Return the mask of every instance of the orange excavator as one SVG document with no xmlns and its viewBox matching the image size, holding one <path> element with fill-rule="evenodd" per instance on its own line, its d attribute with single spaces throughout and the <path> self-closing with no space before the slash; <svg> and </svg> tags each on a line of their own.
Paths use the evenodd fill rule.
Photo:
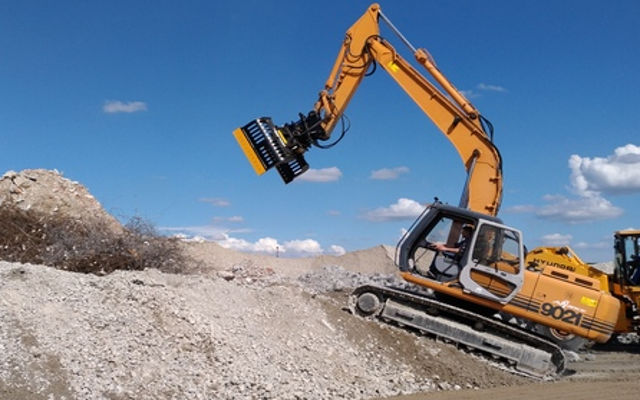
<svg viewBox="0 0 640 400">
<path fill-rule="evenodd" d="M 437 202 L 427 206 L 397 245 L 395 261 L 404 280 L 413 284 L 411 289 L 405 289 L 368 285 L 357 288 L 349 298 L 349 307 L 354 314 L 377 318 L 438 336 L 500 359 L 525 374 L 541 377 L 557 374 L 564 369 L 565 357 L 559 345 L 573 349 L 584 341 L 607 342 L 614 333 L 637 331 L 639 326 L 640 285 L 632 279 L 640 273 L 638 239 L 640 232 L 619 233 L 616 237 L 616 266 L 614 275 L 607 275 L 584 263 L 568 248 L 541 248 L 526 252 L 521 231 L 503 224 L 497 216 L 501 203 L 503 182 L 501 156 L 492 139 L 493 127 L 441 72 L 428 52 L 414 47 L 382 12 L 379 4 L 373 4 L 348 30 L 330 74 L 311 111 L 294 122 L 276 126 L 268 117 L 256 119 L 234 131 L 234 136 L 257 174 L 275 167 L 286 184 L 309 169 L 303 154 L 312 147 L 328 148 L 336 144 L 345 133 L 344 125 L 338 140 L 328 143 L 346 108 L 365 76 L 378 66 L 385 70 L 435 124 L 454 146 L 468 173 L 458 207 Z M 439 88 L 402 57 L 380 33 L 381 20 L 410 49 L 417 63 L 427 71 Z"/>
</svg>

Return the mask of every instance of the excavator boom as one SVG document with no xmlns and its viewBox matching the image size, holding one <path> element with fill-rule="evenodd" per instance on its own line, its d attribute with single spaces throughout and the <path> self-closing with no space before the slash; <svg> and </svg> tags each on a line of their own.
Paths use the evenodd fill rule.
<svg viewBox="0 0 640 400">
<path fill-rule="evenodd" d="M 381 11 L 377 4 L 372 4 L 365 13 L 347 32 L 329 76 L 312 109 L 307 115 L 301 114 L 298 121 L 280 126 L 274 125 L 270 118 L 259 118 L 234 131 L 234 135 L 257 173 L 261 174 L 273 167 L 277 168 L 284 181 L 288 183 L 307 170 L 308 165 L 302 155 L 313 145 L 322 148 L 330 146 L 326 144 L 361 82 L 374 63 L 384 69 L 404 90 L 452 143 L 464 163 L 468 177 L 459 206 L 490 215 L 496 215 L 500 205 L 502 193 L 502 164 L 501 157 L 490 136 L 483 127 L 483 117 L 438 69 L 427 51 L 412 46 Z M 380 36 L 379 20 L 385 21 L 412 51 L 415 59 L 444 90 L 440 90 L 399 54 L 391 44 Z"/>
</svg>

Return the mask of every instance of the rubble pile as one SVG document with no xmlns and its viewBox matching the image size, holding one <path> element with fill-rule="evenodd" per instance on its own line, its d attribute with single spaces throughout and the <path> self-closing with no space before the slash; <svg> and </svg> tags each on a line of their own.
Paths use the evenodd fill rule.
<svg viewBox="0 0 640 400">
<path fill-rule="evenodd" d="M 0 399 L 66 400 L 119 399 L 368 399 L 417 392 L 519 384 L 525 380 L 500 370 L 451 346 L 395 327 L 351 315 L 346 310 L 346 297 L 352 288 L 367 283 L 403 285 L 394 274 L 388 248 L 381 246 L 340 256 L 298 260 L 237 253 L 212 243 L 190 243 L 183 245 L 200 267 L 186 275 L 168 272 L 188 270 L 180 265 L 167 269 L 117 270 L 103 276 L 72 272 L 43 266 L 0 261 Z M 123 228 L 82 185 L 62 177 L 57 171 L 30 170 L 7 173 L 0 180 L 0 207 L 14 207 L 47 215 L 63 214 L 84 223 L 110 224 L 116 232 Z"/>
</svg>

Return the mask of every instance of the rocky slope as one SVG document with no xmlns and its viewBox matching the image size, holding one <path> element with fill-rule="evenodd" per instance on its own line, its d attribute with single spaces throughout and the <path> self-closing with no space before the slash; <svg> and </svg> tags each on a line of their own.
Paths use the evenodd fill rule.
<svg viewBox="0 0 640 400">
<path fill-rule="evenodd" d="M 239 399 L 250 398 L 283 399 L 369 398 L 403 393 L 517 383 L 520 379 L 460 352 L 451 346 L 350 315 L 344 309 L 344 287 L 370 278 L 333 266 L 292 279 L 272 270 L 261 271 L 259 266 L 194 275 L 173 275 L 154 271 L 118 271 L 103 277 L 66 272 L 42 266 L 0 262 L 0 399 Z M 394 279 L 379 274 L 376 279 Z"/>
<path fill-rule="evenodd" d="M 36 210 L 45 215 L 64 215 L 70 218 L 87 223 L 98 223 L 102 226 L 107 226 L 116 232 L 121 230 L 121 224 L 103 209 L 101 205 L 89 192 L 86 187 L 77 182 L 65 178 L 57 171 L 38 169 L 31 169 L 18 172 L 8 171 L 0 179 L 0 207 L 7 207 L 14 206 L 23 210 Z"/>
<path fill-rule="evenodd" d="M 384 324 L 350 315 L 345 309 L 347 295 L 352 288 L 367 282 L 398 284 L 391 256 L 394 249 L 382 246 L 334 257 L 327 256 L 307 259 L 286 259 L 231 251 L 212 243 L 184 243 L 183 248 L 194 262 L 170 270 L 190 272 L 181 274 L 163 273 L 157 270 L 119 271 L 103 276 L 68 272 L 41 265 L 0 262 L 0 400 L 183 399 L 367 399 L 422 392 L 510 387 L 532 382 L 445 343 Z M 107 224 L 118 233 L 122 228 L 79 183 L 67 180 L 55 171 L 30 170 L 6 173 L 0 180 L 0 207 L 17 207 L 50 215 L 62 214 L 87 223 Z M 638 376 L 632 371 L 628 382 Z"/>
</svg>

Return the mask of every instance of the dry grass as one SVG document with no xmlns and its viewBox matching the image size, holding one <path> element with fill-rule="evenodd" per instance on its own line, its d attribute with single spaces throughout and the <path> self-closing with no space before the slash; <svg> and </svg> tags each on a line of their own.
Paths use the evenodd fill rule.
<svg viewBox="0 0 640 400">
<path fill-rule="evenodd" d="M 107 274 L 117 270 L 142 270 L 148 268 L 154 268 L 166 272 L 178 273 L 183 272 L 188 260 L 177 239 L 169 238 L 158 235 L 151 224 L 137 217 L 130 220 L 121 232 L 116 232 L 106 224 L 94 223 L 88 225 L 67 216 L 59 215 L 50 216 L 31 211 L 26 211 L 13 207 L 1 206 L 0 211 L 0 259 L 15 262 L 43 264 L 70 271 L 97 274 Z"/>
</svg>

